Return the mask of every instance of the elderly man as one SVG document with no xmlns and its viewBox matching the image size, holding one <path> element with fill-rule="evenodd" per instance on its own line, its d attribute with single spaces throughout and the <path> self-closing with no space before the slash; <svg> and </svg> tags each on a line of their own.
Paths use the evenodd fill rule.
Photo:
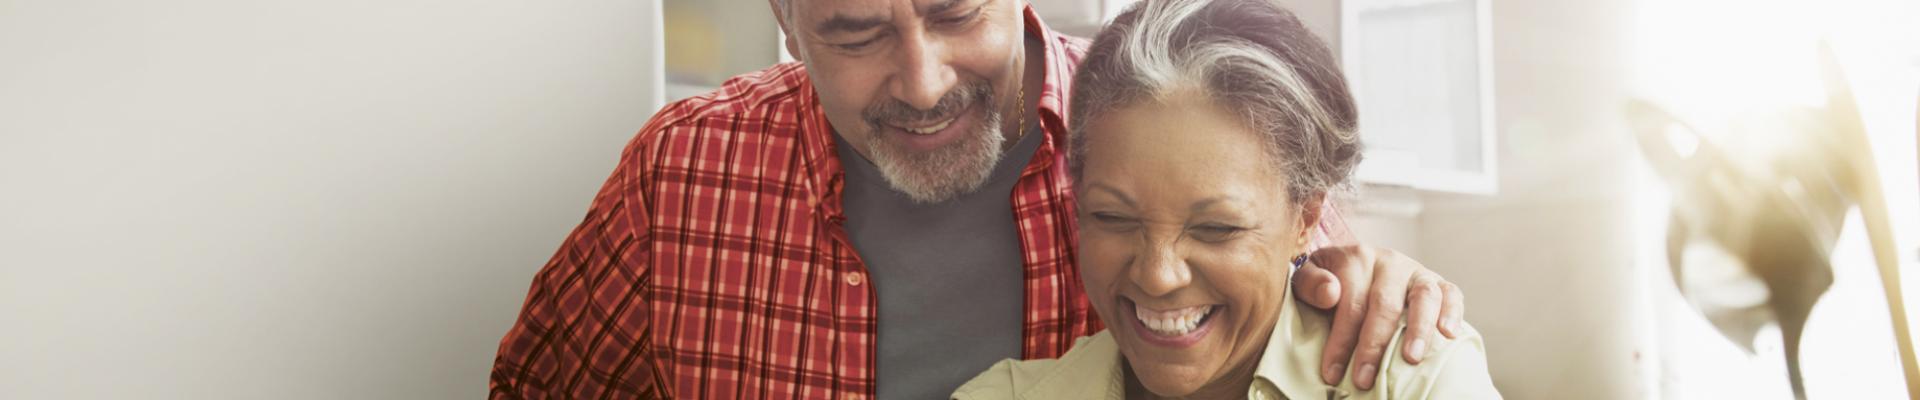
<svg viewBox="0 0 1920 400">
<path fill-rule="evenodd" d="M 584 219 L 536 276 L 522 312 L 501 343 L 491 378 L 492 397 L 871 398 L 939 398 L 1000 358 L 1055 358 L 1077 339 L 1101 329 L 1076 275 L 1076 210 L 1066 168 L 1067 86 L 1085 42 L 1051 32 L 1021 0 L 771 0 L 789 50 L 803 60 L 736 77 L 715 92 L 667 105 L 633 138 Z M 1336 246 L 1315 252 L 1316 265 L 1294 273 L 1302 300 L 1337 314 L 1323 360 L 1324 378 L 1335 383 L 1348 371 L 1377 365 L 1405 311 L 1408 335 L 1451 334 L 1463 311 L 1459 290 L 1418 264 L 1387 250 Z M 1370 377 L 1356 377 L 1356 385 L 1371 387 Z"/>
</svg>

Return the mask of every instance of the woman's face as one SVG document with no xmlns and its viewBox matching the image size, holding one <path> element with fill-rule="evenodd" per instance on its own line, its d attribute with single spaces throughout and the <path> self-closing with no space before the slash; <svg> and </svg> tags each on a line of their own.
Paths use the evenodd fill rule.
<svg viewBox="0 0 1920 400">
<path fill-rule="evenodd" d="M 1277 317 L 1289 274 L 1288 261 L 1302 251 L 1298 243 L 1308 225 L 1286 195 L 1286 175 L 1273 166 L 1261 138 L 1203 96 L 1188 89 L 1168 98 L 1165 103 L 1150 102 L 1117 109 L 1090 122 L 1079 192 L 1080 269 L 1088 297 L 1114 336 L 1134 375 L 1147 390 L 1162 396 L 1186 396 L 1216 392 L 1243 396 Z"/>
</svg>

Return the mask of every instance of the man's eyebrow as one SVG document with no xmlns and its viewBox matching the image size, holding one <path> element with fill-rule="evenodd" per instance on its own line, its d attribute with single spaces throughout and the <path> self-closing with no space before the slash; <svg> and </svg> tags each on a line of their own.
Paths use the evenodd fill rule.
<svg viewBox="0 0 1920 400">
<path fill-rule="evenodd" d="M 924 16 L 937 14 L 945 12 L 957 7 L 965 0 L 944 0 L 930 5 L 924 8 L 919 13 Z"/>
<path fill-rule="evenodd" d="M 815 32 L 819 35 L 827 35 L 841 33 L 853 33 L 866 31 L 890 23 L 889 18 L 884 16 L 858 17 L 853 17 L 837 14 L 816 25 Z"/>
</svg>

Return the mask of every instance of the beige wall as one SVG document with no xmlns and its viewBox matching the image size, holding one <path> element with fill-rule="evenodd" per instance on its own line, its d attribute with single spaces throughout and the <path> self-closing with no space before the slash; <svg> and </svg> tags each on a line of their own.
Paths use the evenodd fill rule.
<svg viewBox="0 0 1920 400">
<path fill-rule="evenodd" d="M 1631 182 L 1636 153 L 1619 114 L 1629 94 L 1630 2 L 1536 1 L 1496 1 L 1492 3 L 1496 105 L 1499 140 L 1500 193 L 1493 197 L 1429 195 L 1417 226 L 1422 259 L 1470 292 L 1470 320 L 1486 334 L 1495 382 L 1509 398 L 1605 399 L 1650 397 L 1648 382 L 1640 379 L 1654 355 L 1640 332 L 1651 318 L 1640 302 L 1641 279 L 1635 268 Z"/>
<path fill-rule="evenodd" d="M 1394 189 L 1362 188 L 1358 202 L 1385 201 L 1421 209 L 1417 216 L 1360 212 L 1349 221 L 1363 242 L 1392 247 L 1412 255 L 1467 290 L 1470 320 L 1486 336 L 1494 382 L 1509 399 L 1602 399 L 1651 397 L 1646 363 L 1655 359 L 1646 337 L 1639 334 L 1651 317 L 1639 302 L 1642 279 L 1635 269 L 1630 187 L 1634 150 L 1617 115 L 1629 92 L 1631 1 L 1493 0 L 1492 6 L 1500 193 L 1490 196 L 1414 193 Z M 1310 26 L 1337 43 L 1339 21 L 1338 0 L 1284 0 Z"/>
<path fill-rule="evenodd" d="M 651 65 L 641 41 L 658 28 L 638 21 L 653 1 L 221 0 L 169 1 L 63 0 L 0 3 L 0 205 L 0 360 L 0 398 L 476 398 L 484 395 L 493 350 L 526 293 L 530 278 L 577 220 L 623 145 L 656 106 L 658 89 L 642 80 Z"/>
<path fill-rule="evenodd" d="M 1650 319 L 1640 302 L 1641 279 L 1634 266 L 1632 171 L 1638 159 L 1619 113 L 1628 96 L 1631 7 L 1625 2 L 1548 1 L 1497 1 L 1493 4 L 1497 108 L 1500 139 L 1501 194 L 1486 200 L 1431 195 L 1420 228 L 1427 261 L 1454 269 L 1459 283 L 1473 294 L 1476 322 L 1487 334 L 1496 381 L 1512 398 L 1612 399 L 1649 397 L 1651 383 L 1640 380 L 1654 356 L 1639 332 Z"/>
</svg>

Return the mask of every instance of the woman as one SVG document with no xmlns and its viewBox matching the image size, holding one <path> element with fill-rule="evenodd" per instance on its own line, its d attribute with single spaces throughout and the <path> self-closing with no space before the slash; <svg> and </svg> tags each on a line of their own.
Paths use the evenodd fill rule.
<svg viewBox="0 0 1920 400">
<path fill-rule="evenodd" d="M 1396 353 L 1384 367 L 1351 372 L 1376 377 L 1372 391 L 1357 391 L 1348 379 L 1338 386 L 1325 386 L 1315 369 L 1331 318 L 1287 294 L 1289 272 L 1306 260 L 1306 243 L 1326 194 L 1344 185 L 1360 158 L 1355 107 L 1330 51 L 1286 10 L 1268 0 L 1144 0 L 1119 17 L 1097 37 L 1075 79 L 1071 110 L 1073 166 L 1079 204 L 1080 272 L 1087 295 L 1109 330 L 1083 339 L 1059 360 L 1002 361 L 959 389 L 954 398 L 1291 398 L 1499 398 L 1487 375 L 1481 338 L 1470 326 L 1451 340 L 1436 335 L 1409 346 L 1426 355 L 1420 365 L 1409 365 Z M 1390 349 L 1402 349 L 1397 336 Z"/>
</svg>

